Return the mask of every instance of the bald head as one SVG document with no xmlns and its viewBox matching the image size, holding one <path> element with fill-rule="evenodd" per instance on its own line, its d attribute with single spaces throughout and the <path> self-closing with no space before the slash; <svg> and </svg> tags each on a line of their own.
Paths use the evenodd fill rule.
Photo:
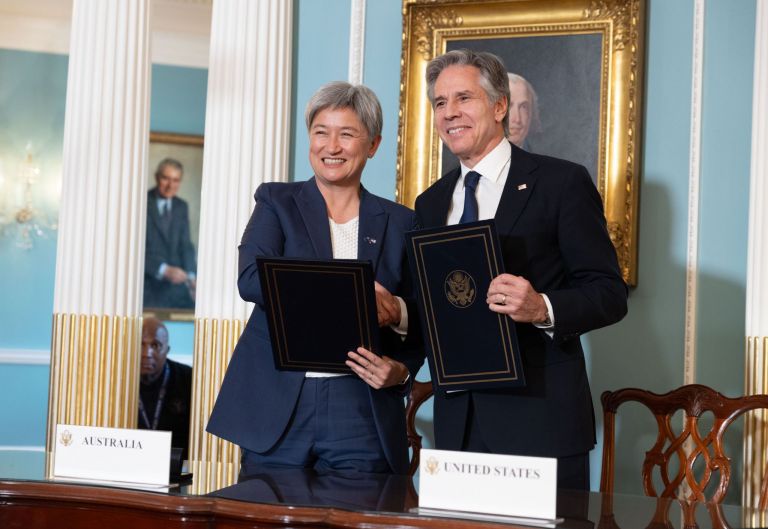
<svg viewBox="0 0 768 529">
<path fill-rule="evenodd" d="M 170 349 L 168 332 L 164 324 L 156 318 L 152 317 L 144 318 L 142 331 L 141 352 L 141 368 L 140 373 L 142 383 L 149 383 L 157 379 L 162 372 L 165 365 L 168 352 Z"/>
</svg>

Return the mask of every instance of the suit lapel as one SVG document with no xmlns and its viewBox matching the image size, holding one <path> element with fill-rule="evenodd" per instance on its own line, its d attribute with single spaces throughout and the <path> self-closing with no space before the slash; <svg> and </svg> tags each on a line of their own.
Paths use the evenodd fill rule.
<svg viewBox="0 0 768 529">
<path fill-rule="evenodd" d="M 536 162 L 523 150 L 512 144 L 512 157 L 506 182 L 495 217 L 498 233 L 505 233 L 511 232 L 533 191 L 538 177 L 533 173 L 537 167 Z"/>
<path fill-rule="evenodd" d="M 423 228 L 442 226 L 446 224 L 450 207 L 452 202 L 453 193 L 458 179 L 461 173 L 460 168 L 457 168 L 446 174 L 439 181 L 441 185 L 434 189 L 435 196 L 434 201 L 434 206 L 424 211 L 424 216 L 423 220 L 424 224 Z"/>
<path fill-rule="evenodd" d="M 376 271 L 378 259 L 382 249 L 388 218 L 388 216 L 375 196 L 371 195 L 368 191 L 361 187 L 361 199 L 359 217 L 358 250 L 358 259 L 365 260 L 371 260 Z"/>
<path fill-rule="evenodd" d="M 167 244 L 168 235 L 163 226 L 162 220 L 160 218 L 157 202 L 158 198 L 157 194 L 154 188 L 149 191 L 147 205 L 148 217 L 150 222 L 156 227 L 158 232 Z"/>
<path fill-rule="evenodd" d="M 297 208 L 301 216 L 317 257 L 321 259 L 331 259 L 333 256 L 330 235 L 330 229 L 328 219 L 327 208 L 324 200 L 313 177 L 304 184 L 295 198 L 297 204 Z"/>
</svg>

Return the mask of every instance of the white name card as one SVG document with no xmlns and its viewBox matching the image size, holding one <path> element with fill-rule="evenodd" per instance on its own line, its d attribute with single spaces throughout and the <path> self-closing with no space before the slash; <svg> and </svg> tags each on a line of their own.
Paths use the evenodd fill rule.
<svg viewBox="0 0 768 529">
<path fill-rule="evenodd" d="M 439 450 L 423 449 L 421 453 L 419 480 L 419 510 L 434 509 L 541 519 L 551 521 L 556 520 L 557 459 L 551 458 L 501 455 Z"/>
<path fill-rule="evenodd" d="M 53 478 L 64 478 L 122 482 L 163 486 L 169 486 L 171 439 L 171 432 L 57 424 L 54 451 Z"/>
</svg>

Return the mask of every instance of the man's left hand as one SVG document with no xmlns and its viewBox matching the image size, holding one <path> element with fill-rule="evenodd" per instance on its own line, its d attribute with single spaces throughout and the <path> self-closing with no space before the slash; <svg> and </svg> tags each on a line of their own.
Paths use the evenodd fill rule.
<svg viewBox="0 0 768 529">
<path fill-rule="evenodd" d="M 542 296 L 536 292 L 529 282 L 522 277 L 509 274 L 501 274 L 492 280 L 488 292 L 486 301 L 493 312 L 505 314 L 517 322 L 535 323 L 544 322 L 547 318 L 547 306 Z"/>
</svg>

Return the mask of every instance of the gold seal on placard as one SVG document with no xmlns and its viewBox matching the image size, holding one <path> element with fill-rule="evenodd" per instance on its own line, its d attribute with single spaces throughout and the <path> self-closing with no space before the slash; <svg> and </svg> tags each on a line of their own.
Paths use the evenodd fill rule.
<svg viewBox="0 0 768 529">
<path fill-rule="evenodd" d="M 60 434 L 59 439 L 60 444 L 66 447 L 70 446 L 72 443 L 72 433 L 67 430 L 65 430 Z"/>
<path fill-rule="evenodd" d="M 439 470 L 439 463 L 437 459 L 431 456 L 426 460 L 425 465 L 425 469 L 427 473 L 431 475 L 435 475 Z"/>
<path fill-rule="evenodd" d="M 469 274 L 461 270 L 455 270 L 448 274 L 445 283 L 444 288 L 447 299 L 452 305 L 458 308 L 467 308 L 473 303 L 476 297 L 476 287 L 475 282 Z"/>
</svg>

